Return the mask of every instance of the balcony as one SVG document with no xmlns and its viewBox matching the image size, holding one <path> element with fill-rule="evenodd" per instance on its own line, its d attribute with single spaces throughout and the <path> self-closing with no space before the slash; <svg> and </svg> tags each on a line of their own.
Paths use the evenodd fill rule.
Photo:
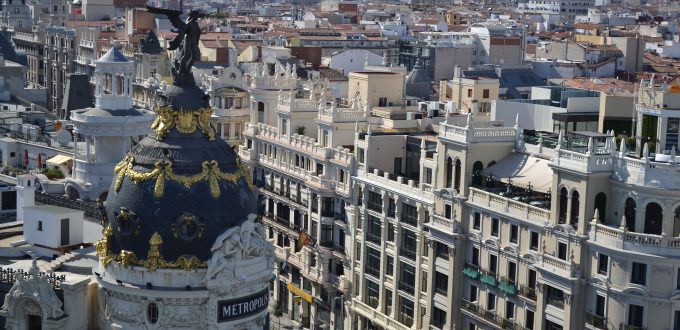
<svg viewBox="0 0 680 330">
<path fill-rule="evenodd" d="M 399 290 L 406 292 L 412 295 L 414 294 L 415 290 L 414 286 L 412 284 L 404 282 L 405 281 L 399 281 Z"/>
<path fill-rule="evenodd" d="M 411 225 L 411 226 L 416 227 L 418 226 L 418 220 L 417 216 L 413 216 L 405 214 L 402 213 L 400 219 L 402 223 L 405 223 Z"/>
<path fill-rule="evenodd" d="M 463 270 L 463 274 L 472 279 L 478 279 L 480 274 L 480 270 L 478 266 L 470 263 L 466 262 Z"/>
<path fill-rule="evenodd" d="M 607 318 L 602 316 L 600 316 L 590 312 L 586 312 L 586 324 L 590 325 L 592 328 L 599 329 L 607 329 Z"/>
<path fill-rule="evenodd" d="M 518 324 L 513 320 L 506 319 L 496 314 L 495 315 L 495 311 L 490 311 L 480 306 L 475 302 L 471 302 L 465 299 L 461 299 L 461 304 L 463 311 L 465 311 L 479 319 L 496 326 L 501 329 L 525 330 L 527 329 Z"/>
<path fill-rule="evenodd" d="M 481 282 L 487 284 L 491 286 L 495 286 L 499 283 L 496 277 L 496 274 L 488 271 L 482 271 L 482 273 L 480 279 Z"/>
<path fill-rule="evenodd" d="M 626 324 L 624 323 L 620 323 L 619 330 L 647 330 L 647 327 L 643 326 L 639 326 Z"/>
<path fill-rule="evenodd" d="M 399 255 L 407 258 L 414 261 L 416 260 L 416 252 L 408 247 L 402 246 L 399 250 Z"/>
<path fill-rule="evenodd" d="M 536 290 L 533 288 L 524 285 L 520 285 L 519 294 L 521 296 L 533 301 L 536 301 L 537 296 L 536 295 Z"/>
<path fill-rule="evenodd" d="M 529 222 L 539 226 L 544 226 L 550 223 L 550 210 L 536 206 L 530 205 L 519 200 L 515 200 L 512 198 L 502 196 L 476 188 L 469 188 L 470 196 L 469 202 L 482 208 L 506 214 L 515 218 Z"/>
<path fill-rule="evenodd" d="M 366 232 L 366 241 L 373 243 L 379 246 L 381 245 L 381 236 Z"/>
<path fill-rule="evenodd" d="M 676 257 L 680 256 L 680 238 L 676 237 L 667 237 L 656 235 L 633 232 L 621 228 L 617 225 L 609 225 L 591 222 L 589 234 L 589 239 L 601 245 L 613 248 L 640 253 Z"/>
<path fill-rule="evenodd" d="M 514 280 L 502 277 L 499 286 L 499 290 L 503 292 L 508 296 L 515 296 L 517 293 L 517 288 L 515 284 Z"/>
</svg>

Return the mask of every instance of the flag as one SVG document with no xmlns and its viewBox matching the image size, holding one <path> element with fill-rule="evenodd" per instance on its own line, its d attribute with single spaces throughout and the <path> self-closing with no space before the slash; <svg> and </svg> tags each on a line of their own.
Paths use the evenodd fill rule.
<svg viewBox="0 0 680 330">
<path fill-rule="evenodd" d="M 298 250 L 302 249 L 303 246 L 313 246 L 314 244 L 313 240 L 305 231 L 301 231 L 299 235 L 297 248 Z"/>
</svg>

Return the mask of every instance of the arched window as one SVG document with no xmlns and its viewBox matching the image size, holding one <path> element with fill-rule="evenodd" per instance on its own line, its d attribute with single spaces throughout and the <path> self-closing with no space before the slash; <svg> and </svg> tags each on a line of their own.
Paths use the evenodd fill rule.
<svg viewBox="0 0 680 330">
<path fill-rule="evenodd" d="M 624 215 L 626 218 L 626 223 L 628 231 L 635 231 L 636 213 L 636 203 L 634 199 L 629 197 L 626 201 L 625 204 Z"/>
<path fill-rule="evenodd" d="M 661 206 L 658 204 L 653 202 L 646 205 L 645 211 L 645 218 L 644 233 L 648 234 L 661 235 L 662 229 L 662 218 L 663 214 Z"/>
<path fill-rule="evenodd" d="M 473 164 L 472 175 L 472 186 L 476 187 L 480 187 L 482 184 L 482 177 L 481 172 L 483 169 L 483 163 L 479 161 L 478 161 Z"/>
<path fill-rule="evenodd" d="M 674 213 L 673 232 L 673 237 L 677 237 L 680 236 L 680 206 L 675 209 Z"/>
<path fill-rule="evenodd" d="M 564 224 L 567 222 L 567 218 L 568 196 L 568 190 L 564 187 L 560 190 L 559 199 L 559 203 L 558 224 Z"/>
<path fill-rule="evenodd" d="M 458 191 L 460 192 L 461 170 L 461 161 L 458 159 L 457 158 L 455 162 L 454 175 L 454 188 Z"/>
<path fill-rule="evenodd" d="M 158 306 L 154 303 L 149 303 L 147 306 L 147 316 L 148 322 L 152 324 L 156 324 L 158 320 L 159 315 L 159 311 Z"/>
<path fill-rule="evenodd" d="M 446 167 L 446 187 L 449 188 L 452 186 L 453 164 L 451 157 L 447 158 Z"/>
<path fill-rule="evenodd" d="M 604 223 L 605 219 L 606 211 L 606 204 L 607 198 L 605 193 L 601 192 L 596 195 L 595 200 L 595 209 L 599 211 L 598 212 L 599 218 L 597 219 L 600 223 Z"/>
<path fill-rule="evenodd" d="M 579 199 L 580 197 L 578 192 L 577 191 L 573 191 L 571 199 L 571 211 L 570 224 L 575 227 L 578 225 L 579 219 Z"/>
</svg>

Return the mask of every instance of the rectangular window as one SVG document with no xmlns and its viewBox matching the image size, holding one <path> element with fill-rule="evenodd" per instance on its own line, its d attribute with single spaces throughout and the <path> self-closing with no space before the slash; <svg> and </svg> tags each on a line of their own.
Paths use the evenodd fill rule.
<svg viewBox="0 0 680 330">
<path fill-rule="evenodd" d="M 387 104 L 387 98 L 385 97 L 381 97 L 379 98 L 379 102 L 378 106 L 380 107 L 383 107 L 387 106 L 388 102 Z"/>
<path fill-rule="evenodd" d="M 517 243 L 518 241 L 519 228 L 517 225 L 511 224 L 510 227 L 510 240 L 509 238 L 510 243 Z"/>
<path fill-rule="evenodd" d="M 516 276 L 517 266 L 515 262 L 511 261 L 509 261 L 508 264 L 507 274 L 507 278 L 510 282 L 514 284 L 516 281 Z"/>
<path fill-rule="evenodd" d="M 376 277 L 380 277 L 380 264 L 381 266 L 380 252 L 376 250 L 371 248 L 367 248 L 367 257 L 365 265 L 365 273 Z"/>
<path fill-rule="evenodd" d="M 525 327 L 530 330 L 534 330 L 534 312 L 530 310 L 527 310 L 526 312 Z"/>
<path fill-rule="evenodd" d="M 475 212 L 474 214 L 473 223 L 473 229 L 478 230 L 480 230 L 481 224 L 481 215 L 479 212 Z"/>
<path fill-rule="evenodd" d="M 468 89 L 467 92 L 467 96 L 468 98 L 472 97 L 472 89 Z"/>
<path fill-rule="evenodd" d="M 391 218 L 395 218 L 396 206 L 395 200 L 393 198 L 389 197 L 388 200 L 388 205 L 387 216 Z"/>
<path fill-rule="evenodd" d="M 388 223 L 387 241 L 392 242 L 394 242 L 395 234 L 395 229 L 393 224 L 392 223 Z"/>
<path fill-rule="evenodd" d="M 528 287 L 534 289 L 536 288 L 537 280 L 537 274 L 535 270 L 533 269 L 529 269 L 528 272 Z"/>
<path fill-rule="evenodd" d="M 489 257 L 489 271 L 494 274 L 498 273 L 497 272 L 497 266 L 498 258 L 496 255 L 492 254 L 490 254 Z"/>
<path fill-rule="evenodd" d="M 532 231 L 530 233 L 530 250 L 538 251 L 539 243 L 539 236 L 538 232 Z"/>
<path fill-rule="evenodd" d="M 412 301 L 408 299 L 401 297 L 400 299 L 398 321 L 410 328 L 413 324 L 414 306 Z"/>
<path fill-rule="evenodd" d="M 391 276 L 393 276 L 394 272 L 394 259 L 393 257 L 388 255 L 389 256 L 386 256 L 387 261 L 386 268 L 386 275 Z"/>
<path fill-rule="evenodd" d="M 406 203 L 402 203 L 402 211 L 400 216 L 400 220 L 403 222 L 412 226 L 417 226 L 418 224 L 418 217 L 417 210 L 416 206 L 411 205 Z"/>
<path fill-rule="evenodd" d="M 607 275 L 608 271 L 608 256 L 600 253 L 598 259 L 598 274 Z"/>
<path fill-rule="evenodd" d="M 372 281 L 368 280 L 366 280 L 367 288 L 367 299 L 366 303 L 373 308 L 377 308 L 379 303 L 379 285 L 376 283 Z"/>
<path fill-rule="evenodd" d="M 410 294 L 414 294 L 415 288 L 415 268 L 408 264 L 402 262 L 400 265 L 400 270 L 399 289 Z"/>
<path fill-rule="evenodd" d="M 634 262 L 632 264 L 632 269 L 631 278 L 630 282 L 636 284 L 642 285 L 646 285 L 646 274 L 647 266 L 648 265 Z"/>
<path fill-rule="evenodd" d="M 510 301 L 506 301 L 506 311 L 505 309 L 506 319 L 510 320 L 513 319 L 514 319 L 514 313 L 515 305 L 514 303 Z"/>
<path fill-rule="evenodd" d="M 445 296 L 448 294 L 448 276 L 439 272 L 435 272 L 435 292 Z"/>
<path fill-rule="evenodd" d="M 369 190 L 369 195 L 368 208 L 371 210 L 381 213 L 382 211 L 382 195 L 376 192 L 370 191 Z"/>
<path fill-rule="evenodd" d="M 385 303 L 386 311 L 385 311 L 387 315 L 391 314 L 392 308 L 392 301 L 393 303 L 392 296 L 392 291 L 388 289 L 385 289 Z"/>
<path fill-rule="evenodd" d="M 558 242 L 558 258 L 562 260 L 567 260 L 567 245 L 566 243 Z"/>
<path fill-rule="evenodd" d="M 496 306 L 496 295 L 490 292 L 487 295 L 487 310 L 491 311 L 495 310 Z"/>
<path fill-rule="evenodd" d="M 483 92 L 483 98 L 489 98 L 490 96 L 490 90 L 488 89 L 484 89 Z"/>
<path fill-rule="evenodd" d="M 564 307 L 564 295 L 563 291 L 553 287 L 549 286 L 547 286 L 547 296 L 548 304 L 552 305 L 561 309 L 565 308 Z"/>
<path fill-rule="evenodd" d="M 470 287 L 469 296 L 469 301 L 472 302 L 476 302 L 477 300 L 477 294 L 478 290 L 476 286 L 475 285 L 471 285 Z"/>
<path fill-rule="evenodd" d="M 44 230 L 43 229 L 43 223 L 42 221 L 38 221 L 38 226 L 37 230 L 40 231 Z"/>
<path fill-rule="evenodd" d="M 451 219 L 452 211 L 452 206 L 447 204 L 445 206 L 445 210 L 444 215 L 446 219 Z"/>
<path fill-rule="evenodd" d="M 596 295 L 596 300 L 595 313 L 596 315 L 601 317 L 605 317 L 605 297 L 600 295 Z"/>
<path fill-rule="evenodd" d="M 428 168 L 426 168 L 425 171 L 425 183 L 428 184 L 432 184 L 432 169 Z"/>
<path fill-rule="evenodd" d="M 446 312 L 436 307 L 434 307 L 431 321 L 432 325 L 433 325 L 438 328 L 443 328 L 446 322 Z"/>
<path fill-rule="evenodd" d="M 640 327 L 644 326 L 643 322 L 644 314 L 644 308 L 643 306 L 635 305 L 631 304 L 630 306 L 629 304 L 628 326 L 639 327 Z"/>
<path fill-rule="evenodd" d="M 495 237 L 498 237 L 499 233 L 499 219 L 495 218 L 492 218 L 492 222 L 491 235 Z"/>
<path fill-rule="evenodd" d="M 478 248 L 474 247 L 472 249 L 472 254 L 471 263 L 476 266 L 479 266 L 480 252 Z"/>
<path fill-rule="evenodd" d="M 677 269 L 676 282 L 676 290 L 680 290 L 680 268 Z"/>
</svg>

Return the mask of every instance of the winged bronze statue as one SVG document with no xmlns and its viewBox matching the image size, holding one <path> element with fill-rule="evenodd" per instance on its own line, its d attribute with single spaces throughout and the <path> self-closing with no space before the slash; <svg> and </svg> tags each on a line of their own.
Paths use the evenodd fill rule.
<svg viewBox="0 0 680 330">
<path fill-rule="evenodd" d="M 210 14 L 203 13 L 197 10 L 191 10 L 185 22 L 181 20 L 182 11 L 178 10 L 153 7 L 147 5 L 146 8 L 148 12 L 167 16 L 171 23 L 175 29 L 170 31 L 178 34 L 169 42 L 168 50 L 173 50 L 180 49 L 179 61 L 175 58 L 172 71 L 175 84 L 181 84 L 182 81 L 193 82 L 193 77 L 190 72 L 193 64 L 201 58 L 199 45 L 200 35 L 205 32 L 198 25 L 198 20 L 209 16 Z"/>
</svg>

